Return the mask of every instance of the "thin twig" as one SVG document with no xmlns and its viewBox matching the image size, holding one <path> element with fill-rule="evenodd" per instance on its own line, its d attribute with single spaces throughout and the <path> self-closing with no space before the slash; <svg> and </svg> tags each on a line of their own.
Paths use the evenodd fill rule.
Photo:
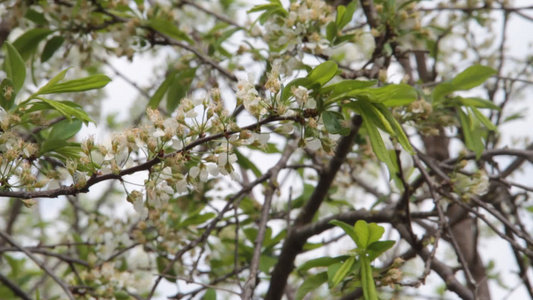
<svg viewBox="0 0 533 300">
<path fill-rule="evenodd" d="M 20 245 L 6 233 L 0 229 L 0 236 L 13 246 L 17 248 L 27 256 L 33 261 L 59 285 L 64 291 L 66 295 L 69 299 L 74 300 L 74 297 L 70 291 L 67 284 L 58 277 L 42 262 L 29 251 Z"/>
</svg>

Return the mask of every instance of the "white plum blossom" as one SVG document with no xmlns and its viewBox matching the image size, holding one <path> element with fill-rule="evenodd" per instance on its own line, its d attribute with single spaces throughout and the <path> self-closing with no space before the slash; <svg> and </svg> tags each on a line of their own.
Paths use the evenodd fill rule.
<svg viewBox="0 0 533 300">
<path fill-rule="evenodd" d="M 148 197 L 149 203 L 153 205 L 158 209 L 163 208 L 167 205 L 170 198 L 170 196 L 174 194 L 174 190 L 170 187 L 166 181 L 161 181 L 155 186 L 150 186 L 146 189 Z"/>
<path fill-rule="evenodd" d="M 252 135 L 255 141 L 257 141 L 260 145 L 262 147 L 266 146 L 268 141 L 270 138 L 270 134 L 268 133 L 257 133 L 253 132 Z"/>
<path fill-rule="evenodd" d="M 188 186 L 186 180 L 182 179 L 182 180 L 177 181 L 175 185 L 175 189 L 178 194 L 188 193 Z"/>
<path fill-rule="evenodd" d="M 315 151 L 319 150 L 322 146 L 322 144 L 320 140 L 316 138 L 310 138 L 306 139 L 306 147 L 313 151 Z"/>
<path fill-rule="evenodd" d="M 206 168 L 209 174 L 211 174 L 213 176 L 218 176 L 220 172 L 219 173 L 219 168 L 214 164 L 208 164 L 207 163 Z"/>
<path fill-rule="evenodd" d="M 191 178 L 195 178 L 199 175 L 200 171 L 200 168 L 197 166 L 192 167 L 189 171 L 189 175 Z"/>
</svg>

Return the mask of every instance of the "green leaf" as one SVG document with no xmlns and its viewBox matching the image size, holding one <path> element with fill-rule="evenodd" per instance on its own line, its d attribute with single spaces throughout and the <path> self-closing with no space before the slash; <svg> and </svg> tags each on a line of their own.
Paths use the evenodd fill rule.
<svg viewBox="0 0 533 300">
<path fill-rule="evenodd" d="M 216 290 L 212 288 L 208 288 L 205 293 L 202 299 L 205 300 L 215 300 L 217 299 L 217 295 Z"/>
<path fill-rule="evenodd" d="M 296 300 L 302 300 L 307 294 L 316 289 L 321 285 L 328 281 L 328 276 L 327 272 L 322 272 L 315 275 L 311 276 L 304 280 L 302 284 L 298 289 L 296 293 Z"/>
<path fill-rule="evenodd" d="M 360 255 L 361 272 L 361 282 L 363 291 L 364 299 L 367 300 L 378 300 L 377 293 L 370 263 L 369 259 L 364 255 Z"/>
<path fill-rule="evenodd" d="M 190 226 L 198 225 L 202 224 L 211 219 L 215 217 L 217 215 L 214 213 L 206 213 L 204 214 L 194 214 L 190 216 L 179 224 L 178 228 L 184 228 Z"/>
<path fill-rule="evenodd" d="M 267 10 L 277 9 L 281 7 L 282 7 L 281 3 L 276 1 L 271 1 L 271 3 L 267 4 L 257 5 L 255 6 L 251 9 L 246 12 L 250 13 L 257 12 Z"/>
<path fill-rule="evenodd" d="M 34 28 L 29 30 L 23 34 L 13 42 L 13 46 L 17 49 L 21 56 L 24 61 L 28 60 L 32 54 L 36 51 L 38 46 L 40 42 L 53 32 L 52 30 L 43 28 Z"/>
<path fill-rule="evenodd" d="M 361 248 L 362 248 L 359 238 L 358 234 L 354 231 L 354 227 L 344 222 L 336 220 L 333 220 L 328 223 L 339 227 L 356 243 L 356 245 Z"/>
<path fill-rule="evenodd" d="M 396 164 L 394 164 L 390 158 L 389 153 L 382 139 L 382 137 L 377 128 L 377 125 L 366 119 L 363 124 L 368 134 L 371 144 L 373 151 L 378 159 L 386 164 L 391 174 L 395 174 L 397 172 L 397 168 Z"/>
<path fill-rule="evenodd" d="M 15 88 L 13 83 L 11 79 L 9 78 L 4 78 L 0 84 L 0 106 L 4 108 L 6 111 L 11 109 L 13 106 L 17 93 L 15 92 Z M 11 95 L 5 92 L 9 91 L 10 90 L 12 91 Z"/>
<path fill-rule="evenodd" d="M 281 242 L 286 236 L 287 235 L 287 231 L 285 230 L 283 230 L 276 235 L 275 237 L 271 238 L 270 239 L 271 234 L 271 230 L 272 231 L 270 227 L 267 227 L 267 231 L 268 235 L 266 233 L 265 235 L 265 239 L 263 242 L 263 247 L 266 248 L 271 248 L 275 246 Z M 270 233 L 268 233 L 268 230 L 270 230 Z M 267 236 L 269 237 L 267 240 Z"/>
<path fill-rule="evenodd" d="M 325 94 L 331 92 L 330 97 L 335 97 L 351 91 L 371 87 L 377 84 L 377 80 L 344 80 L 337 83 L 331 84 L 326 86 L 321 89 L 321 92 Z"/>
<path fill-rule="evenodd" d="M 185 41 L 194 45 L 194 41 L 184 32 L 179 29 L 172 21 L 164 19 L 156 18 L 158 19 L 153 19 L 148 22 L 149 26 L 158 32 L 178 41 Z"/>
<path fill-rule="evenodd" d="M 383 87 L 375 88 L 354 89 L 341 93 L 332 97 L 330 96 L 329 102 L 333 102 L 345 99 L 356 99 L 376 103 L 381 103 L 388 107 L 400 106 L 409 104 L 418 98 L 415 88 L 405 84 L 392 84 Z"/>
<path fill-rule="evenodd" d="M 356 1 L 353 1 L 346 6 L 347 7 L 341 5 L 337 7 L 337 12 L 336 21 L 335 21 L 339 29 L 341 30 L 352 20 L 354 12 L 355 12 L 356 8 Z M 342 12 L 343 13 L 339 14 L 340 7 L 342 6 Z"/>
<path fill-rule="evenodd" d="M 367 133 L 371 143 L 374 152 L 378 159 L 386 164 L 389 170 L 390 174 L 395 174 L 398 168 L 396 164 L 390 159 L 389 152 L 384 143 L 381 135 L 377 127 L 383 127 L 383 119 L 386 121 L 385 117 L 382 115 L 375 115 L 371 109 L 368 109 L 369 105 L 373 108 L 372 104 L 368 103 L 364 101 L 354 101 L 349 103 L 345 104 L 345 106 L 354 110 L 362 116 L 363 120 L 363 125 Z M 390 127 L 390 123 L 388 126 Z"/>
<path fill-rule="evenodd" d="M 489 78 L 498 72 L 492 68 L 484 66 L 479 65 L 475 65 L 468 68 L 456 76 L 452 81 L 453 86 L 455 91 L 464 90 L 468 90 L 478 86 L 485 82 Z"/>
<path fill-rule="evenodd" d="M 186 96 L 189 91 L 196 72 L 196 68 L 190 68 L 185 70 L 178 73 L 174 78 L 171 85 L 168 87 L 167 100 L 167 111 L 170 112 L 174 111 L 178 106 L 182 99 Z"/>
<path fill-rule="evenodd" d="M 42 144 L 39 150 L 39 152 L 38 156 L 40 156 L 44 154 L 49 152 L 54 151 L 57 149 L 68 146 L 69 144 L 67 141 L 59 139 L 46 139 Z"/>
<path fill-rule="evenodd" d="M 456 97 L 462 105 L 467 106 L 479 108 L 486 108 L 501 111 L 500 107 L 495 104 L 491 101 L 485 99 L 472 97 L 474 98 L 468 98 Z"/>
<path fill-rule="evenodd" d="M 41 63 L 45 62 L 51 58 L 56 51 L 60 48 L 63 43 L 65 39 L 63 37 L 59 36 L 55 36 L 46 42 L 45 46 L 41 55 Z"/>
<path fill-rule="evenodd" d="M 55 84 L 64 79 L 65 76 L 67 71 L 70 69 L 68 68 L 59 73 L 55 76 L 45 85 L 38 90 L 34 95 L 38 95 L 54 86 Z"/>
<path fill-rule="evenodd" d="M 466 147 L 472 151 L 476 154 L 476 159 L 480 158 L 484 148 L 482 143 L 481 136 L 476 129 L 475 119 L 469 114 L 467 115 L 459 106 L 457 109 Z"/>
<path fill-rule="evenodd" d="M 50 155 L 55 157 L 63 161 L 64 162 L 69 158 L 74 159 L 78 159 L 81 157 L 80 153 L 82 153 L 81 146 L 79 143 L 69 143 L 63 147 L 55 148 L 54 151 L 58 155 L 50 154 Z"/>
<path fill-rule="evenodd" d="M 38 25 L 44 25 L 48 23 L 43 13 L 40 13 L 32 9 L 28 9 L 28 10 L 26 13 L 25 18 L 33 22 Z"/>
<path fill-rule="evenodd" d="M 381 111 L 376 107 L 378 106 L 374 104 L 366 101 L 358 101 L 359 107 L 361 111 L 364 121 L 370 120 L 371 123 L 377 125 L 379 128 L 394 137 L 396 134 L 389 121 Z"/>
<path fill-rule="evenodd" d="M 496 131 L 497 129 L 496 125 L 495 125 L 483 114 L 476 108 L 474 107 L 469 107 L 470 111 L 472 111 L 477 119 L 488 129 L 492 131 Z"/>
<path fill-rule="evenodd" d="M 235 149 L 234 152 L 237 157 L 237 161 L 240 166 L 247 170 L 251 170 L 256 177 L 261 177 L 262 173 L 255 165 L 255 164 L 239 151 Z"/>
<path fill-rule="evenodd" d="M 344 128 L 341 123 L 341 122 L 344 118 L 343 117 L 340 113 L 332 111 L 324 111 L 322 114 L 323 121 L 324 125 L 328 132 L 332 133 L 333 134 L 337 134 L 341 132 Z"/>
<path fill-rule="evenodd" d="M 365 249 L 366 249 L 369 243 L 370 235 L 370 230 L 369 230 L 367 222 L 363 220 L 358 220 L 353 227 L 353 229 L 358 239 L 358 248 Z"/>
<path fill-rule="evenodd" d="M 75 135 L 82 127 L 82 121 L 77 119 L 75 120 L 63 120 L 53 125 L 52 129 L 48 137 L 50 139 L 54 139 L 67 140 Z"/>
<path fill-rule="evenodd" d="M 409 140 L 405 134 L 404 130 L 401 126 L 393 116 L 391 112 L 385 106 L 378 103 L 375 103 L 373 106 L 377 108 L 386 119 L 391 126 L 399 143 L 400 143 L 405 150 L 414 155 L 414 151 L 411 145 Z"/>
<path fill-rule="evenodd" d="M 69 119 L 73 117 L 82 121 L 85 123 L 94 122 L 87 114 L 86 112 L 82 110 L 81 106 L 73 102 L 67 101 L 57 101 L 48 99 L 41 97 L 36 98 L 48 105 L 48 108 L 52 108 L 58 111 L 62 115 Z"/>
<path fill-rule="evenodd" d="M 379 240 L 383 235 L 385 231 L 384 227 L 380 226 L 373 222 L 366 225 L 369 233 L 367 246 Z M 359 219 L 358 223 L 362 222 L 367 223 L 364 221 Z M 357 227 L 357 222 L 356 225 Z"/>
<path fill-rule="evenodd" d="M 338 7 L 337 5 L 337 10 L 336 15 L 335 24 L 341 28 L 342 29 L 342 27 L 340 27 L 340 25 L 342 21 L 344 15 L 346 11 L 346 7 L 343 5 L 339 5 Z"/>
<path fill-rule="evenodd" d="M 339 284 L 348 274 L 355 262 L 355 257 L 351 256 L 342 264 L 335 274 L 331 280 L 331 283 L 330 288 L 333 288 Z"/>
<path fill-rule="evenodd" d="M 326 27 L 326 39 L 331 42 L 333 42 L 333 41 L 337 36 L 338 31 L 336 23 L 332 22 L 330 22 Z"/>
<path fill-rule="evenodd" d="M 18 93 L 24 84 L 26 76 L 26 71 L 24 61 L 21 56 L 17 50 L 13 45 L 8 42 L 5 42 L 6 52 L 5 51 L 4 70 L 6 73 L 7 78 L 11 79 L 13 83 L 14 89 L 15 94 L 19 94 Z"/>
<path fill-rule="evenodd" d="M 269 256 L 270 255 L 261 254 L 259 264 L 259 268 L 262 272 L 266 274 L 270 274 L 271 273 L 271 269 L 275 266 L 278 261 L 279 260 L 275 257 Z"/>
<path fill-rule="evenodd" d="M 392 84 L 382 88 L 382 90 L 386 92 L 386 95 L 383 95 L 383 99 L 382 103 L 387 107 L 394 107 L 406 105 L 410 104 L 418 98 L 418 95 L 416 91 L 412 86 L 405 84 Z"/>
<path fill-rule="evenodd" d="M 105 87 L 111 80 L 108 76 L 102 74 L 98 74 L 82 78 L 68 81 L 62 83 L 58 83 L 50 85 L 48 84 L 42 88 L 36 93 L 37 95 L 42 94 L 65 93 L 76 92 L 80 92 L 89 90 L 98 89 Z"/>
<path fill-rule="evenodd" d="M 311 84 L 318 83 L 322 86 L 323 85 L 328 82 L 336 75 L 338 68 L 337 64 L 333 61 L 327 61 L 323 63 L 322 63 L 316 67 L 309 73 L 307 77 L 311 83 Z"/>
<path fill-rule="evenodd" d="M 306 271 L 312 268 L 319 267 L 326 267 L 335 263 L 339 263 L 349 258 L 345 254 L 344 256 L 332 257 L 321 257 L 314 259 L 309 260 L 304 263 L 300 266 L 298 268 L 299 271 Z M 352 226 L 347 225 L 350 227 Z"/>
<path fill-rule="evenodd" d="M 154 94 L 151 98 L 148 104 L 148 107 L 155 109 L 159 106 L 160 103 L 167 91 L 170 85 L 173 81 L 175 76 L 178 72 L 179 71 L 175 71 L 171 73 L 167 76 L 167 77 L 158 88 Z"/>
<path fill-rule="evenodd" d="M 389 249 L 394 246 L 395 242 L 395 241 L 388 240 L 386 241 L 376 241 L 372 243 L 368 246 L 367 250 L 369 254 L 369 260 L 372 261 L 381 255 L 381 254 Z"/>
<path fill-rule="evenodd" d="M 493 75 L 497 73 L 497 71 L 489 67 L 479 65 L 475 65 L 468 68 L 459 74 L 453 79 L 451 81 L 443 82 L 436 86 L 432 94 L 432 98 L 435 103 L 439 102 L 447 95 L 455 91 L 460 91 L 467 90 L 471 89 L 480 85 Z"/>
<path fill-rule="evenodd" d="M 435 87 L 435 88 L 432 93 L 432 99 L 434 103 L 437 103 L 441 101 L 445 96 L 454 91 L 454 87 L 453 86 L 450 82 L 444 82 L 439 84 Z"/>
</svg>

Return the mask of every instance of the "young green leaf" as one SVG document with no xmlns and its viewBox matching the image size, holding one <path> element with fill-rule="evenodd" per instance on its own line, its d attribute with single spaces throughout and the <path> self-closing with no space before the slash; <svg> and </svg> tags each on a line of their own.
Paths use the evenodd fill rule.
<svg viewBox="0 0 533 300">
<path fill-rule="evenodd" d="M 44 25 L 48 23 L 48 22 L 43 13 L 37 12 L 36 10 L 32 9 L 28 9 L 28 10 L 25 15 L 25 18 L 33 22 L 38 25 Z"/>
<path fill-rule="evenodd" d="M 179 72 L 177 71 L 172 71 L 161 84 L 151 98 L 148 104 L 148 107 L 155 109 L 158 107 L 165 94 L 166 94 L 170 85 L 174 80 L 175 75 Z"/>
<path fill-rule="evenodd" d="M 318 83 L 322 86 L 323 85 L 328 82 L 336 75 L 338 68 L 337 64 L 335 62 L 331 61 L 327 61 L 323 63 L 322 63 L 316 67 L 309 73 L 307 77 L 311 83 L 311 84 Z"/>
<path fill-rule="evenodd" d="M 216 216 L 214 213 L 207 213 L 203 214 L 194 214 L 190 216 L 183 221 L 179 224 L 178 228 L 186 228 L 192 225 L 198 225 L 202 224 Z"/>
<path fill-rule="evenodd" d="M 489 67 L 479 65 L 475 65 L 468 68 L 459 74 L 453 79 L 449 81 L 438 84 L 435 88 L 432 94 L 432 98 L 435 103 L 439 102 L 447 95 L 455 91 L 459 91 L 468 90 L 480 85 L 493 75 L 497 73 L 497 71 Z"/>
<path fill-rule="evenodd" d="M 172 21 L 159 18 L 149 20 L 148 24 L 150 27 L 160 33 L 178 41 L 185 41 L 194 45 L 194 41 L 184 32 L 179 29 Z"/>
<path fill-rule="evenodd" d="M 367 300 L 378 300 L 377 293 L 370 263 L 369 259 L 365 255 L 361 255 L 360 258 L 361 270 L 360 268 L 361 276 L 361 282 L 363 291 L 364 299 Z"/>
<path fill-rule="evenodd" d="M 389 121 L 384 115 L 376 106 L 376 105 L 367 101 L 357 101 L 362 114 L 364 121 L 369 121 L 373 124 L 377 125 L 379 128 L 394 137 L 396 134 Z"/>
<path fill-rule="evenodd" d="M 357 236 L 359 242 L 358 244 L 358 248 L 365 249 L 366 249 L 369 243 L 370 233 L 367 222 L 363 220 L 359 220 L 354 224 L 353 229 L 354 231 Z"/>
<path fill-rule="evenodd" d="M 370 244 L 367 249 L 369 255 L 368 256 L 369 260 L 372 261 L 381 255 L 381 254 L 389 249 L 394 246 L 395 242 L 395 241 L 388 240 L 386 241 L 376 241 Z"/>
<path fill-rule="evenodd" d="M 81 130 L 82 126 L 82 121 L 77 119 L 75 120 L 64 120 L 57 123 L 53 125 L 48 138 L 53 139 L 68 140 Z"/>
<path fill-rule="evenodd" d="M 41 55 L 41 63 L 45 62 L 51 58 L 56 51 L 60 48 L 63 43 L 65 39 L 61 36 L 55 36 L 46 42 L 45 46 Z"/>
<path fill-rule="evenodd" d="M 216 290 L 212 288 L 208 288 L 205 293 L 202 299 L 205 300 L 215 300 L 217 299 L 217 295 Z"/>
<path fill-rule="evenodd" d="M 368 232 L 369 232 L 368 245 L 369 245 L 379 240 L 383 235 L 385 230 L 384 227 L 380 226 L 375 223 L 372 222 L 372 223 L 367 224 Z M 365 222 L 361 220 L 357 222 Z"/>
<path fill-rule="evenodd" d="M 335 22 L 330 22 L 326 27 L 326 39 L 331 42 L 337 37 L 338 31 L 337 26 Z"/>
<path fill-rule="evenodd" d="M 333 288 L 339 284 L 348 274 L 355 262 L 355 258 L 351 255 L 340 267 L 335 274 L 331 279 L 331 283 L 330 288 Z"/>
<path fill-rule="evenodd" d="M 477 132 L 475 124 L 476 120 L 471 117 L 470 113 L 467 115 L 459 106 L 457 109 L 465 143 L 467 148 L 472 151 L 476 154 L 476 159 L 480 158 L 484 148 L 483 143 L 481 139 L 481 135 Z"/>
<path fill-rule="evenodd" d="M 42 92 L 47 90 L 54 86 L 55 85 L 60 81 L 63 80 L 66 74 L 66 72 L 70 69 L 68 68 L 59 73 L 55 76 L 45 85 L 38 90 L 34 95 L 38 95 L 43 93 Z"/>
<path fill-rule="evenodd" d="M 336 220 L 333 220 L 328 223 L 339 227 L 351 238 L 355 242 L 358 247 L 363 248 L 365 248 L 360 245 L 364 245 L 359 241 L 359 237 L 358 235 L 354 230 L 353 226 L 350 225 L 344 222 Z"/>
<path fill-rule="evenodd" d="M 377 84 L 377 80 L 344 80 L 337 83 L 331 84 L 324 87 L 321 90 L 322 93 L 326 94 L 331 92 L 330 96 L 331 98 L 336 97 L 354 90 L 357 90 L 366 88 L 371 87 Z"/>
<path fill-rule="evenodd" d="M 108 76 L 102 74 L 98 74 L 82 78 L 68 81 L 61 83 L 57 83 L 50 85 L 48 84 L 42 88 L 36 93 L 37 95 L 42 94 L 67 93 L 74 92 L 78 92 L 102 88 L 106 86 L 111 80 Z"/>
<path fill-rule="evenodd" d="M 190 68 L 185 70 L 178 73 L 177 74 L 172 82 L 168 88 L 167 99 L 167 111 L 171 112 L 175 110 L 178 106 L 182 99 L 186 96 L 189 91 L 196 72 L 196 68 Z"/>
<path fill-rule="evenodd" d="M 486 108 L 501 111 L 500 107 L 495 104 L 491 101 L 485 99 L 473 97 L 469 98 L 456 97 L 462 105 L 467 106 L 479 108 Z"/>
<path fill-rule="evenodd" d="M 455 77 L 451 82 L 453 86 L 455 91 L 468 90 L 480 85 L 493 75 L 498 72 L 492 68 L 480 65 L 474 65 L 469 67 Z"/>
<path fill-rule="evenodd" d="M 339 263 L 349 258 L 345 255 L 342 256 L 334 257 L 321 257 L 307 261 L 305 263 L 298 267 L 299 272 L 300 271 L 304 271 L 317 267 L 326 267 L 335 263 Z"/>
<path fill-rule="evenodd" d="M 391 174 L 395 174 L 397 171 L 397 167 L 390 158 L 389 153 L 382 139 L 382 137 L 377 127 L 377 124 L 374 124 L 371 119 L 365 119 L 365 115 L 362 115 L 363 119 L 363 124 L 366 131 L 370 140 L 373 151 L 378 159 L 386 164 Z"/>
<path fill-rule="evenodd" d="M 73 102 L 67 101 L 57 101 L 48 99 L 41 97 L 36 98 L 44 103 L 50 108 L 57 110 L 60 114 L 64 116 L 70 120 L 72 117 L 80 120 L 86 123 L 90 122 L 94 122 L 87 114 L 79 105 Z"/>
<path fill-rule="evenodd" d="M 338 6 L 337 11 L 336 21 L 335 21 L 340 31 L 342 29 L 351 21 L 356 8 L 356 1 L 352 1 L 345 7 L 341 5 Z M 342 6 L 342 13 L 339 13 L 340 9 L 338 9 Z"/>
<path fill-rule="evenodd" d="M 327 272 L 322 272 L 315 275 L 311 276 L 304 280 L 302 284 L 298 289 L 296 293 L 296 300 L 301 300 L 310 292 L 316 289 L 321 285 L 328 281 L 328 276 Z"/>
<path fill-rule="evenodd" d="M 326 129 L 329 133 L 336 134 L 340 133 L 344 128 L 341 123 L 343 119 L 343 117 L 340 113 L 332 111 L 323 111 L 322 116 L 323 122 Z"/>
<path fill-rule="evenodd" d="M 245 169 L 250 170 L 251 170 L 256 177 L 261 177 L 262 173 L 255 165 L 255 164 L 239 151 L 235 148 L 234 152 L 237 157 L 237 161 L 240 166 Z"/>
<path fill-rule="evenodd" d="M 469 109 L 482 124 L 488 129 L 492 131 L 496 131 L 497 129 L 496 125 L 495 125 L 483 114 L 476 108 L 474 107 L 470 107 Z"/>
<path fill-rule="evenodd" d="M 24 62 L 21 56 L 14 46 L 8 42 L 5 42 L 6 52 L 5 51 L 4 70 L 6 73 L 7 78 L 11 79 L 14 89 L 15 95 L 19 92 L 23 85 L 26 77 L 26 71 Z"/>
<path fill-rule="evenodd" d="M 24 33 L 13 42 L 13 46 L 17 49 L 21 56 L 24 61 L 28 60 L 32 54 L 36 51 L 38 46 L 40 42 L 54 31 L 44 28 L 33 28 Z"/>
<path fill-rule="evenodd" d="M 384 105 L 377 103 L 373 104 L 373 106 L 377 108 L 386 119 L 388 121 L 392 128 L 398 141 L 402 146 L 405 150 L 414 155 L 414 151 L 411 145 L 409 140 L 405 134 L 404 130 L 401 126 L 393 116 L 391 112 Z"/>
</svg>

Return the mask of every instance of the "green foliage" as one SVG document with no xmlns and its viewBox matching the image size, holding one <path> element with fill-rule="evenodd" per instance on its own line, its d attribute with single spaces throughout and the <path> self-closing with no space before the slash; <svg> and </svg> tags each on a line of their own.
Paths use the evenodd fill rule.
<svg viewBox="0 0 533 300">
<path fill-rule="evenodd" d="M 6 49 L 5 54 L 4 66 L 4 70 L 6 73 L 7 79 L 10 79 L 12 83 L 14 89 L 13 94 L 16 95 L 21 89 L 24 83 L 26 76 L 26 72 L 24 62 L 21 56 L 14 46 L 7 42 L 5 44 Z M 3 107 L 9 110 L 12 106 L 14 101 L 10 101 L 8 105 L 6 102 L 7 107 Z M 2 92 L 5 93 L 4 89 Z M 14 97 L 11 98 L 14 100 Z"/>
<path fill-rule="evenodd" d="M 156 18 L 148 21 L 147 25 L 149 26 L 158 32 L 178 41 L 185 41 L 194 45 L 194 41 L 184 32 L 179 29 L 172 21 L 160 18 Z"/>
<path fill-rule="evenodd" d="M 17 50 L 20 54 L 23 60 L 26 61 L 35 53 L 40 42 L 54 31 L 44 28 L 35 28 L 27 31 L 22 35 L 15 41 L 14 41 L 13 45 Z"/>
<path fill-rule="evenodd" d="M 437 85 L 433 91 L 432 96 L 433 101 L 437 104 L 441 102 L 444 98 L 446 96 L 455 91 L 460 91 L 469 90 L 482 84 L 489 78 L 497 72 L 491 68 L 479 65 L 475 65 L 466 69 L 450 81 L 444 82 Z"/>
<path fill-rule="evenodd" d="M 357 221 L 353 226 L 337 220 L 332 220 L 330 224 L 340 227 L 355 243 L 357 247 L 351 255 L 336 257 L 321 257 L 316 259 L 310 260 L 299 267 L 298 270 L 303 271 L 317 267 L 328 267 L 328 271 L 316 274 L 307 278 L 299 288 L 297 292 L 297 299 L 303 299 L 303 297 L 327 281 L 330 289 L 334 288 L 346 280 L 356 280 L 362 287 L 365 300 L 377 300 L 377 290 L 375 284 L 371 263 L 382 254 L 394 245 L 395 241 L 380 241 L 385 229 L 375 223 L 368 223 L 362 220 Z"/>
</svg>

